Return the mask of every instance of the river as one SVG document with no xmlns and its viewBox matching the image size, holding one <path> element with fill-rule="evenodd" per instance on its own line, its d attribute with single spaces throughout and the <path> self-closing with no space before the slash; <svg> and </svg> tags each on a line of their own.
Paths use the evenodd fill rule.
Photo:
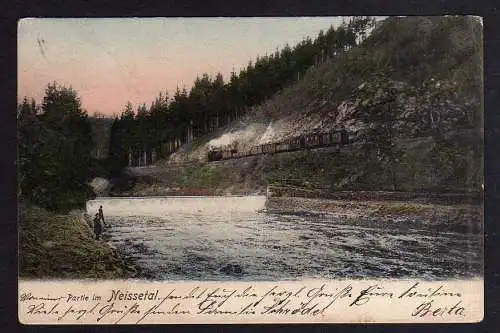
<svg viewBox="0 0 500 333">
<path fill-rule="evenodd" d="M 464 277 L 476 277 L 482 275 L 482 235 L 450 232 L 440 232 L 422 228 L 379 228 L 376 222 L 363 226 L 349 225 L 339 218 L 328 216 L 316 217 L 270 214 L 263 211 L 265 198 L 260 196 L 243 197 L 182 197 L 106 199 L 93 200 L 87 203 L 87 211 L 92 214 L 102 205 L 109 226 L 103 236 L 107 243 L 135 261 L 148 278 L 163 280 L 289 280 L 315 278 L 408 278 L 441 279 Z"/>
</svg>

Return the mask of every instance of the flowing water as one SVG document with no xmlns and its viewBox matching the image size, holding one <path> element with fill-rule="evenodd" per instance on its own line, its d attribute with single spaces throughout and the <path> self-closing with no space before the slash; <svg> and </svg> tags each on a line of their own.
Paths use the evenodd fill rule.
<svg viewBox="0 0 500 333">
<path fill-rule="evenodd" d="M 109 227 L 105 231 L 104 237 L 109 244 L 134 260 L 147 276 L 154 279 L 171 280 L 274 280 L 320 278 L 412 278 L 438 279 L 480 276 L 482 268 L 482 235 L 434 231 L 427 229 L 390 229 L 377 227 L 376 221 L 368 226 L 352 226 L 335 217 L 313 217 L 270 214 L 263 212 L 265 197 L 251 196 L 247 197 L 184 197 L 105 199 L 89 201 L 86 210 L 93 214 L 102 204 Z"/>
</svg>

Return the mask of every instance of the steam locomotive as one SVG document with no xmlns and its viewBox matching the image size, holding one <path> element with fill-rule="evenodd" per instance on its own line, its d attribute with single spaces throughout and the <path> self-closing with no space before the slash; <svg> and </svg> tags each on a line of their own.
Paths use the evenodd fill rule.
<svg viewBox="0 0 500 333">
<path fill-rule="evenodd" d="M 293 137 L 284 141 L 254 146 L 246 150 L 239 151 L 235 148 L 217 149 L 213 149 L 208 152 L 208 161 L 216 161 L 232 159 L 256 155 L 263 154 L 284 152 L 288 152 L 306 149 L 334 146 L 340 147 L 344 145 L 348 144 L 348 134 L 346 130 L 337 131 L 333 130 L 327 132 L 315 133 Z"/>
</svg>

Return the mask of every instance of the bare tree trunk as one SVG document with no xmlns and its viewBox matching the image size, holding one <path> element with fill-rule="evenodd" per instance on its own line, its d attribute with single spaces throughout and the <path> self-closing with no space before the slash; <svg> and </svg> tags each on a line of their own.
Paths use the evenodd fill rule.
<svg viewBox="0 0 500 333">
<path fill-rule="evenodd" d="M 396 172 L 396 168 L 395 161 L 391 161 L 391 173 L 392 189 L 393 191 L 397 191 L 398 187 L 397 186 Z"/>
</svg>

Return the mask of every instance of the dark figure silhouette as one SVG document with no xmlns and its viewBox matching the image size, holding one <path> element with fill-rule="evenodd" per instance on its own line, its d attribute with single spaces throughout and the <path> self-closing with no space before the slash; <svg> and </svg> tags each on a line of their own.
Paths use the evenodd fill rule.
<svg viewBox="0 0 500 333">
<path fill-rule="evenodd" d="M 103 224 L 106 225 L 104 218 L 102 207 L 102 205 L 101 205 L 98 212 L 99 220 L 102 221 Z"/>
<path fill-rule="evenodd" d="M 102 232 L 102 227 L 100 219 L 100 216 L 97 212 L 94 218 L 94 232 L 96 236 L 96 240 L 99 240 L 100 235 Z"/>
</svg>

